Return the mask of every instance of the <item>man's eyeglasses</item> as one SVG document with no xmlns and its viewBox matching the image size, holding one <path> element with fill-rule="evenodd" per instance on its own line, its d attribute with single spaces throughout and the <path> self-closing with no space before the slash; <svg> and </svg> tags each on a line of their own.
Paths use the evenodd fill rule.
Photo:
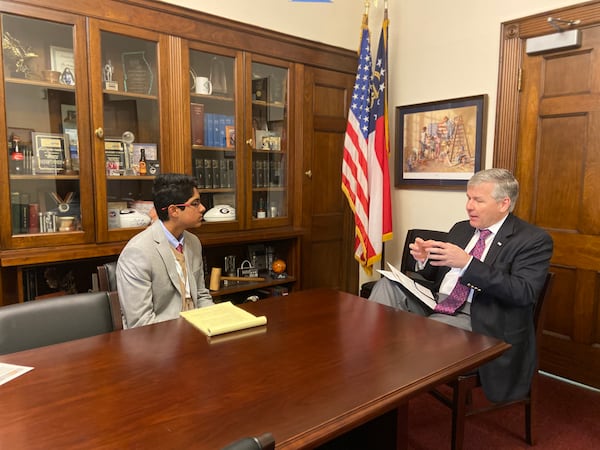
<svg viewBox="0 0 600 450">
<path fill-rule="evenodd" d="M 197 208 L 201 205 L 201 201 L 200 199 L 196 199 L 189 203 L 176 204 L 170 205 L 166 207 L 161 208 L 162 211 L 167 210 L 170 206 L 181 207 L 179 208 L 192 207 Z"/>
</svg>

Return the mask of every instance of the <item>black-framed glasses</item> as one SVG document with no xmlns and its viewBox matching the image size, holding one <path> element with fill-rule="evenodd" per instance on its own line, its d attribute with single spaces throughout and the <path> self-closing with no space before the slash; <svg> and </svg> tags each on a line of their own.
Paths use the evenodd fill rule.
<svg viewBox="0 0 600 450">
<path fill-rule="evenodd" d="M 170 205 L 166 207 L 161 208 L 162 211 L 167 210 L 170 206 L 181 207 L 179 208 L 192 207 L 197 208 L 201 205 L 201 201 L 200 199 L 196 199 L 189 203 L 176 204 Z"/>
</svg>

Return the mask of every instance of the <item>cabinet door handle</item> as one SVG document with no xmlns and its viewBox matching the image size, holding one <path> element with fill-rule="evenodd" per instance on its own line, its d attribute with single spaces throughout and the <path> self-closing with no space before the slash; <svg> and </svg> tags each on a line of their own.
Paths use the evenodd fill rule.
<svg viewBox="0 0 600 450">
<path fill-rule="evenodd" d="M 104 136 L 104 132 L 102 128 L 98 128 L 95 130 L 95 134 L 98 138 L 102 139 Z"/>
<path fill-rule="evenodd" d="M 246 144 L 251 147 L 253 144 L 253 140 L 254 139 L 250 138 L 246 140 Z"/>
<path fill-rule="evenodd" d="M 312 172 L 310 169 L 306 171 L 305 174 L 309 179 L 312 179 Z"/>
</svg>

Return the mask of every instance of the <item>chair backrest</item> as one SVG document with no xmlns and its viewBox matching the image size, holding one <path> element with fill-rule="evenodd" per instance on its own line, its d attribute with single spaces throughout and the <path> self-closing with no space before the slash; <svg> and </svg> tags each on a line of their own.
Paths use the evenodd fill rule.
<svg viewBox="0 0 600 450">
<path fill-rule="evenodd" d="M 275 441 L 273 435 L 270 433 L 265 433 L 261 435 L 256 437 L 248 437 L 240 439 L 228 445 L 220 450 L 274 450 L 275 446 Z"/>
<path fill-rule="evenodd" d="M 98 285 L 100 291 L 117 291 L 116 275 L 116 271 L 117 261 L 112 261 L 101 265 L 97 266 L 98 278 Z"/>
<path fill-rule="evenodd" d="M 416 262 L 410 253 L 409 244 L 413 243 L 416 238 L 419 237 L 425 240 L 429 240 L 430 239 L 443 241 L 447 240 L 448 233 L 444 231 L 421 229 L 409 229 L 407 233 L 404 246 L 401 264 L 401 271 L 406 273 L 408 271 L 414 271 Z"/>
<path fill-rule="evenodd" d="M 553 272 L 548 272 L 543 286 L 538 298 L 534 307 L 534 325 L 536 332 L 536 340 L 539 346 L 541 335 L 543 330 L 544 314 L 544 309 L 543 307 L 548 297 L 550 297 L 552 282 L 553 284 L 554 274 Z"/>
<path fill-rule="evenodd" d="M 82 338 L 113 331 L 116 329 L 113 319 L 108 292 L 91 292 L 57 297 L 44 300 L 37 300 L 0 307 L 0 354 L 5 354 Z"/>
</svg>

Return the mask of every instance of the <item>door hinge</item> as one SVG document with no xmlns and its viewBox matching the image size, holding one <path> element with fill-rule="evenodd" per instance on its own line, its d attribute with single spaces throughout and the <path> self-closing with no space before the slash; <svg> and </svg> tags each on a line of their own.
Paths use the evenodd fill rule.
<svg viewBox="0 0 600 450">
<path fill-rule="evenodd" d="M 517 87 L 517 91 L 520 92 L 521 92 L 522 80 L 522 68 L 519 68 L 518 71 Z"/>
</svg>

